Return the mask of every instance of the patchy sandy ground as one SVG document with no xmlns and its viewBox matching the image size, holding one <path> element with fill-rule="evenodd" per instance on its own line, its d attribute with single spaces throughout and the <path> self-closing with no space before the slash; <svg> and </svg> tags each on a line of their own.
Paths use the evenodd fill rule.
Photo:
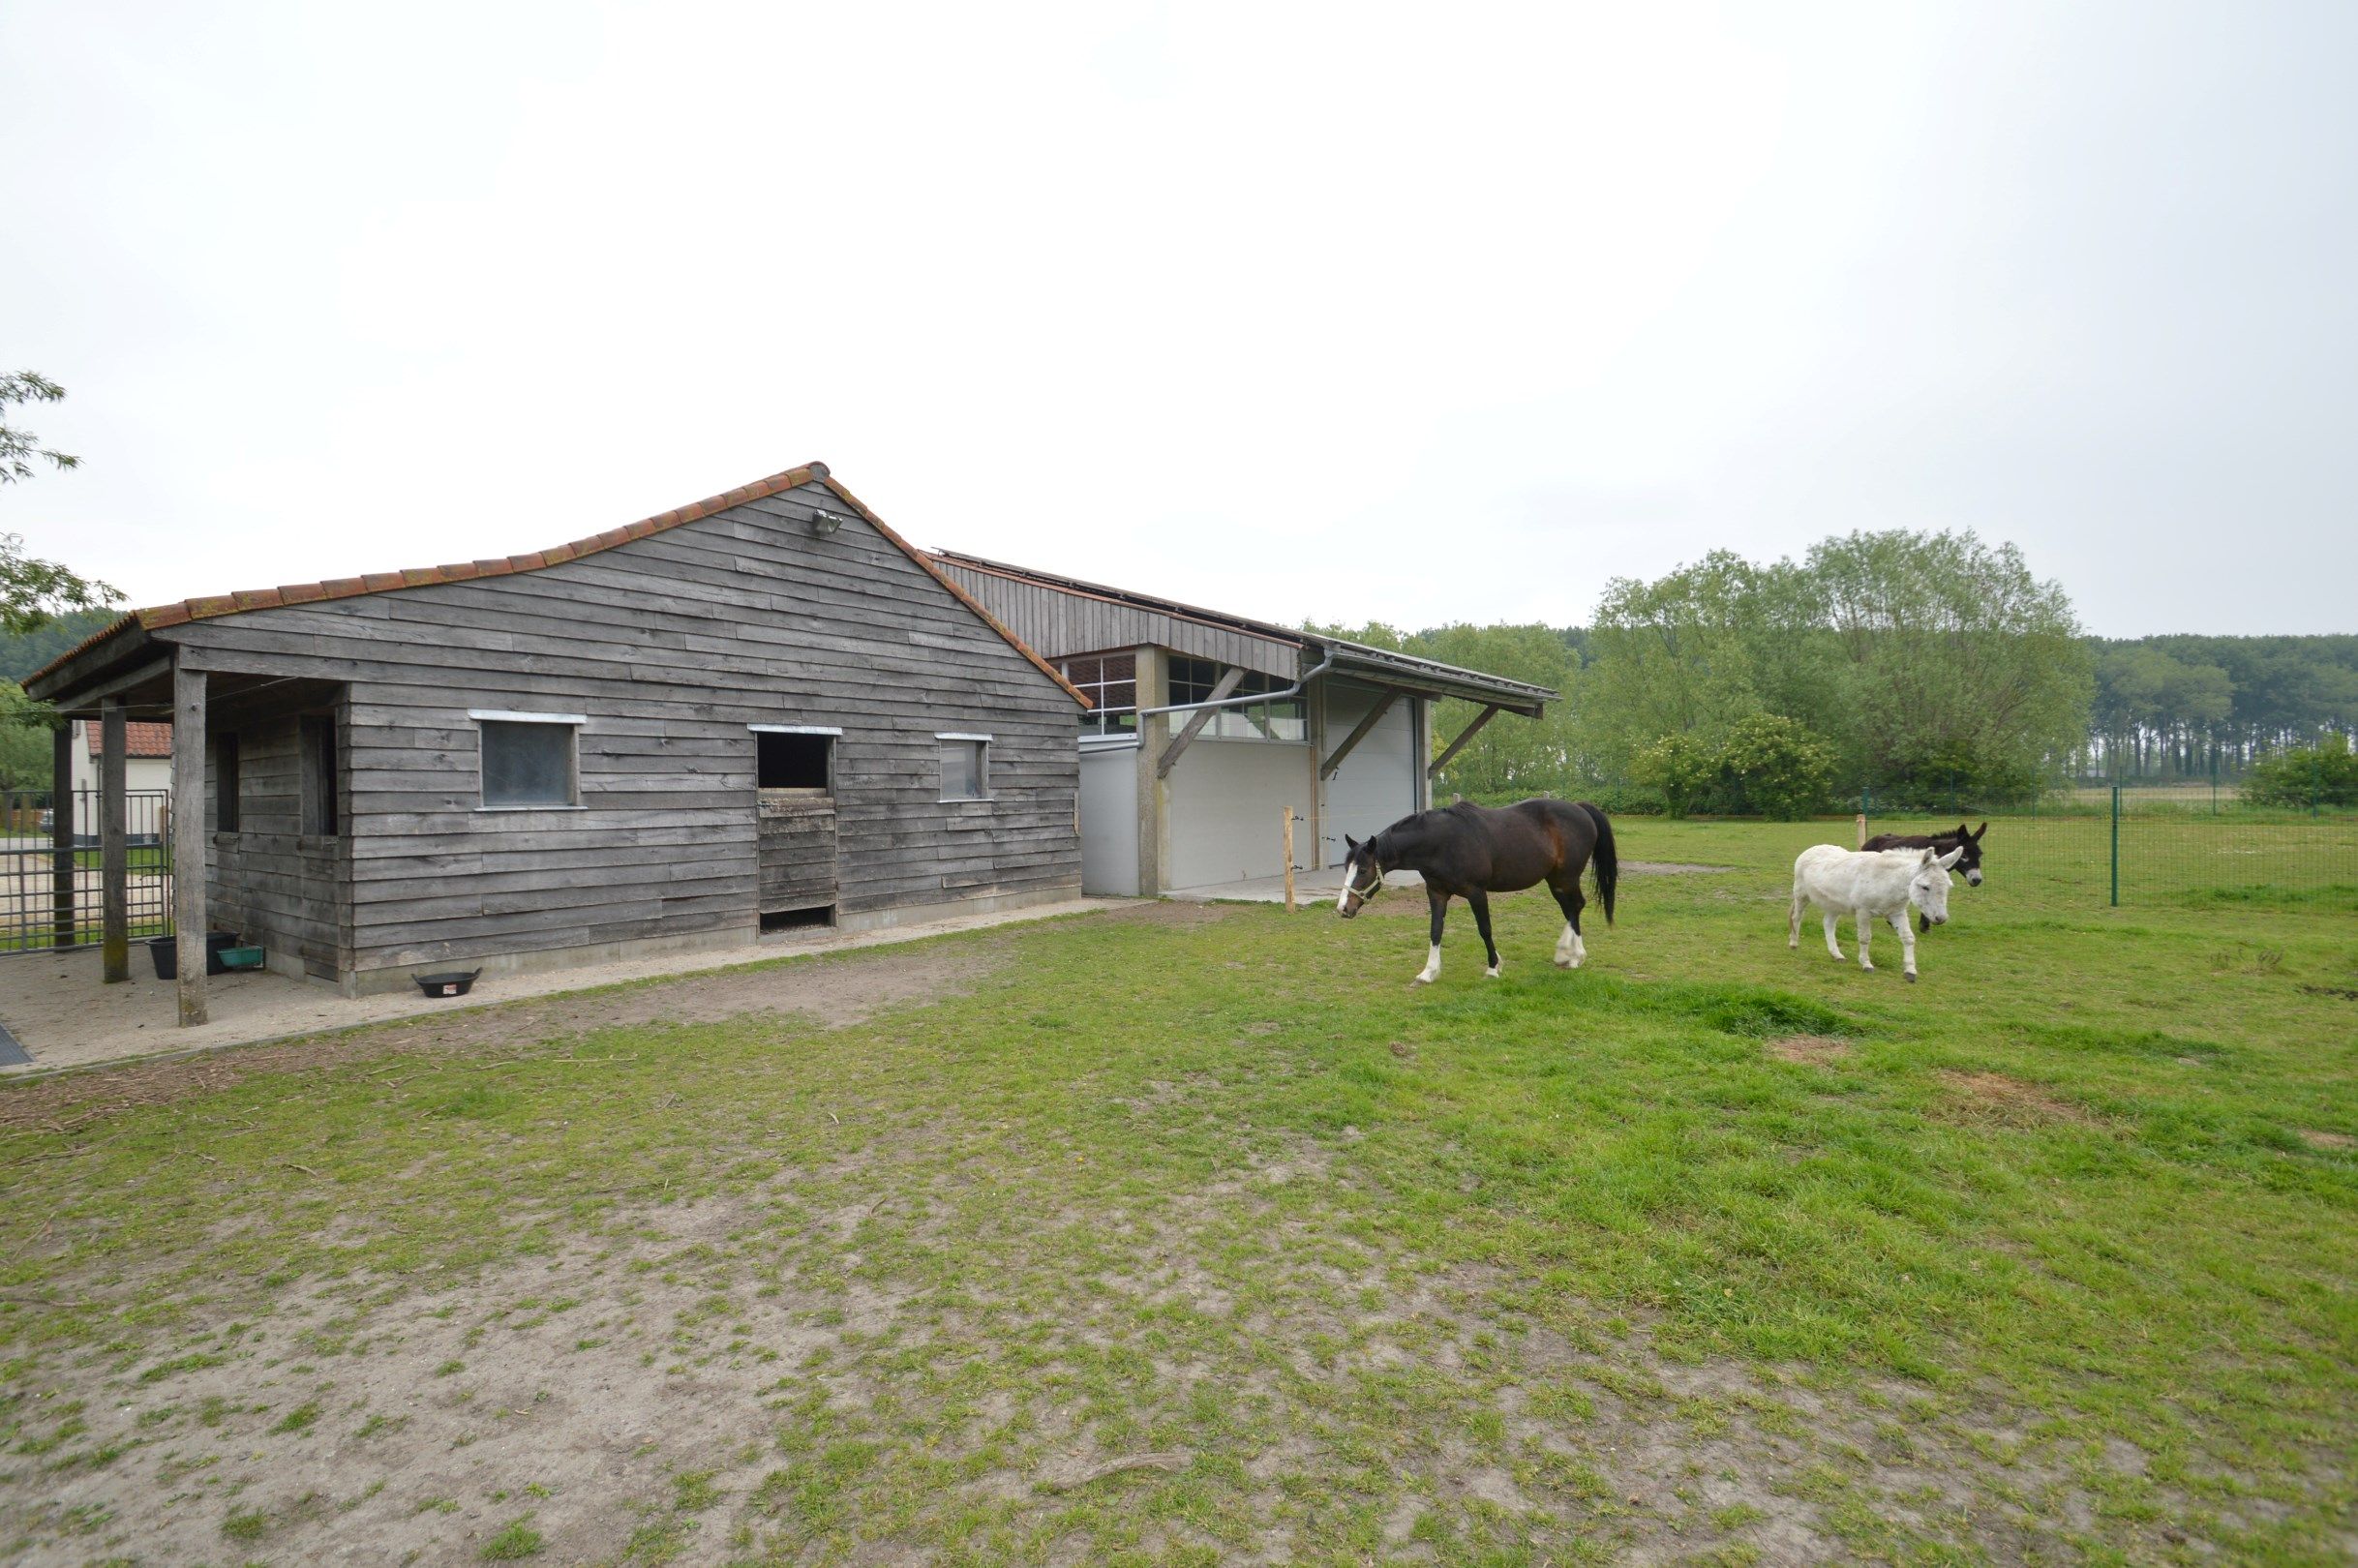
<svg viewBox="0 0 2358 1568">
<path fill-rule="evenodd" d="M 1292 1500 L 1345 1446 L 1379 1443 L 1397 1479 L 1377 1544 L 1393 1561 L 1448 1560 L 1469 1519 L 1551 1523 L 1626 1563 L 1665 1562 L 1732 1543 L 1779 1564 L 1848 1556 L 1829 1511 L 1874 1507 L 1889 1524 L 2013 1562 L 2060 1548 L 2054 1521 L 2089 1521 L 2106 1470 L 2131 1474 L 2145 1460 L 2125 1444 L 2081 1457 L 2034 1444 L 2023 1419 L 1934 1408 L 1908 1385 L 1812 1386 L 1786 1373 L 1665 1359 L 1641 1326 L 1549 1313 L 1481 1270 L 1414 1275 L 1333 1234 L 1297 1233 L 1298 1262 L 1257 1282 L 1252 1301 L 1205 1268 L 1229 1219 L 1259 1217 L 1271 1189 L 1330 1181 L 1331 1154 L 1307 1146 L 1126 1237 L 1041 1316 L 1013 1290 L 930 1291 L 861 1279 L 858 1257 L 898 1230 L 837 1173 L 749 1197 L 617 1216 L 583 1242 L 442 1284 L 358 1280 L 314 1284 L 273 1304 L 230 1295 L 203 1304 L 164 1346 L 74 1369 L 45 1392 L 0 1500 L 0 1535 L 32 1562 L 472 1563 L 510 1525 L 534 1533 L 547 1562 L 794 1560 L 801 1534 L 841 1508 L 917 1507 L 900 1483 L 844 1456 L 897 1453 L 930 1511 L 971 1509 L 1011 1541 L 1054 1536 L 1060 1512 L 1117 1498 L 1138 1469 L 1227 1477 L 1255 1546 L 1222 1560 L 1289 1561 L 1297 1545 Z M 1142 1446 L 1157 1410 L 1222 1405 L 1232 1439 L 1217 1450 Z M 1118 1415 L 1089 1392 L 1091 1372 L 1116 1354 L 1134 1361 L 1123 1383 L 1135 1410 Z M 1217 1331 L 1173 1346 L 1141 1326 L 1159 1316 L 1201 1318 Z M 1140 1543 L 1147 1552 L 1203 1540 L 1183 1519 L 1163 1519 Z"/>
</svg>

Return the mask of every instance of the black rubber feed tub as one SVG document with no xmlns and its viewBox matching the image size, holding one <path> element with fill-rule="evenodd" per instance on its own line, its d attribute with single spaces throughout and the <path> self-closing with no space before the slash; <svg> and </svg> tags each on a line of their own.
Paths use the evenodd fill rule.
<svg viewBox="0 0 2358 1568">
<path fill-rule="evenodd" d="M 466 996 L 482 971 L 478 969 L 471 971 L 418 975 L 411 977 L 426 996 L 438 998 Z"/>
</svg>

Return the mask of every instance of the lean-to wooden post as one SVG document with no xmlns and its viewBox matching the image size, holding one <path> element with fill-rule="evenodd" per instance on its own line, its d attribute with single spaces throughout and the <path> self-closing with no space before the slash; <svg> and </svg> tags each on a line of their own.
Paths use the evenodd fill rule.
<svg viewBox="0 0 2358 1568">
<path fill-rule="evenodd" d="M 206 754 L 206 676 L 174 658 L 170 829 L 173 916 L 178 956 L 177 975 L 178 1020 L 181 1027 L 198 1025 L 207 1021 L 206 974 L 208 966 L 207 856 L 204 812 Z"/>
<path fill-rule="evenodd" d="M 52 945 L 61 950 L 75 945 L 77 925 L 75 800 L 73 782 L 73 746 L 76 738 L 74 720 L 60 719 L 53 734 L 51 831 L 52 837 Z"/>
<path fill-rule="evenodd" d="M 1156 777 L 1166 777 L 1180 757 L 1203 730 L 1218 710 L 1207 706 L 1197 708 L 1189 717 L 1184 727 L 1163 751 L 1156 768 Z M 1220 703 L 1233 694 L 1247 673 L 1240 665 L 1224 670 L 1211 691 L 1206 703 Z"/>
<path fill-rule="evenodd" d="M 101 800 L 102 958 L 104 982 L 125 982 L 129 978 L 127 873 L 127 733 L 125 712 L 120 697 L 107 697 L 102 708 Z"/>
</svg>

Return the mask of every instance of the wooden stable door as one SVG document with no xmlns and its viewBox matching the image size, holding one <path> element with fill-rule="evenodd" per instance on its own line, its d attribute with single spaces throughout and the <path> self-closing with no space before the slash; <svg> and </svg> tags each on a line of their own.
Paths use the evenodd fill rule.
<svg viewBox="0 0 2358 1568">
<path fill-rule="evenodd" d="M 758 906 L 763 927 L 831 923 L 838 897 L 836 809 L 832 792 L 834 732 L 780 727 L 757 729 L 757 823 Z"/>
</svg>

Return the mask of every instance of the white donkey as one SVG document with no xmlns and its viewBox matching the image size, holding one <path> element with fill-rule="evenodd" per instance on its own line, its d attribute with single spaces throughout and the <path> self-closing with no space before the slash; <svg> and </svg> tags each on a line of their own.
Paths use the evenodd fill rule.
<svg viewBox="0 0 2358 1568">
<path fill-rule="evenodd" d="M 1905 978 L 1916 981 L 1916 933 L 1907 916 L 1912 905 L 1932 924 L 1946 923 L 1950 870 L 1963 853 L 1962 847 L 1938 856 L 1932 848 L 1858 853 L 1824 843 L 1803 851 L 1795 862 L 1788 949 L 1798 949 L 1803 907 L 1812 901 L 1822 909 L 1828 950 L 1839 962 L 1843 957 L 1837 943 L 1837 920 L 1845 913 L 1855 918 L 1861 969 L 1872 971 L 1870 936 L 1874 920 L 1887 920 L 1898 933 L 1903 945 Z"/>
</svg>

